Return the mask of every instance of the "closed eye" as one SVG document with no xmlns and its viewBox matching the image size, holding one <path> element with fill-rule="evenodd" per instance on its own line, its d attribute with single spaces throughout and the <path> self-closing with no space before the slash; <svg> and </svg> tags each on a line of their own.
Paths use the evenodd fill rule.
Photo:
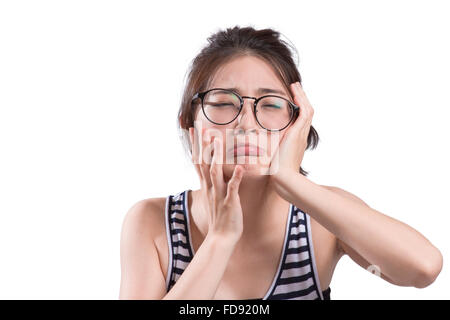
<svg viewBox="0 0 450 320">
<path fill-rule="evenodd" d="M 263 105 L 263 107 L 274 108 L 279 109 L 282 107 L 278 105 L 269 105 L 265 104 L 267 105 Z"/>
<path fill-rule="evenodd" d="M 210 106 L 215 107 L 231 106 L 235 107 L 234 106 L 234 104 L 231 104 L 223 103 L 221 104 L 209 104 Z"/>
</svg>

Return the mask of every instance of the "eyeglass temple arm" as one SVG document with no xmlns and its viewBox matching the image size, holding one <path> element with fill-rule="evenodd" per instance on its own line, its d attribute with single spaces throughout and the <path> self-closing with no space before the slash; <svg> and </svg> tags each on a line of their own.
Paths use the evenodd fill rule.
<svg viewBox="0 0 450 320">
<path fill-rule="evenodd" d="M 200 93 L 199 92 L 195 93 L 192 99 L 192 101 L 193 101 L 199 98 L 202 98 L 203 94 L 204 93 Z"/>
</svg>

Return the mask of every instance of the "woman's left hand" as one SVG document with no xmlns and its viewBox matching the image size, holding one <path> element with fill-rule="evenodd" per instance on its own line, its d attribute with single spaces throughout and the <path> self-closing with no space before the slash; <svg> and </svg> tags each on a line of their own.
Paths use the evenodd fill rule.
<svg viewBox="0 0 450 320">
<path fill-rule="evenodd" d="M 294 104 L 300 107 L 300 112 L 295 122 L 290 124 L 278 147 L 270 164 L 269 173 L 272 179 L 276 181 L 280 179 L 284 176 L 299 173 L 299 169 L 303 159 L 303 156 L 307 146 L 307 140 L 310 129 L 314 111 L 305 94 L 299 82 L 295 82 L 290 85 L 291 92 L 294 98 Z"/>
</svg>

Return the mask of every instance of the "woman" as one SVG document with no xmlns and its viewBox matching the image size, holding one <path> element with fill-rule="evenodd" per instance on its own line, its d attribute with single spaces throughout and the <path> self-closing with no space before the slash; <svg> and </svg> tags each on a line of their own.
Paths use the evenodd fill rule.
<svg viewBox="0 0 450 320">
<path fill-rule="evenodd" d="M 145 199 L 133 206 L 124 219 L 121 240 L 121 277 L 120 299 L 329 299 L 332 275 L 338 261 L 345 253 L 363 268 L 374 270 L 385 280 L 400 286 L 426 287 L 435 280 L 442 267 L 442 254 L 421 234 L 407 225 L 371 208 L 358 197 L 340 188 L 315 184 L 301 167 L 304 151 L 317 145 L 319 136 L 311 124 L 314 111 L 301 86 L 301 79 L 286 42 L 279 39 L 279 33 L 270 29 L 259 30 L 235 27 L 215 34 L 208 39 L 209 45 L 203 49 L 193 62 L 179 112 L 179 122 L 184 134 L 202 185 L 199 190 L 185 190 L 164 198 Z"/>
</svg>

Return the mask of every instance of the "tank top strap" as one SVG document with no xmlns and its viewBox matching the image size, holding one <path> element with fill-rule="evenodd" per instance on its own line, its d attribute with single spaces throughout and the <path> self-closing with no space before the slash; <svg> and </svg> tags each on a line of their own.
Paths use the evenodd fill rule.
<svg viewBox="0 0 450 320">
<path fill-rule="evenodd" d="M 169 262 L 166 280 L 167 292 L 172 287 L 187 267 L 189 263 L 193 258 L 193 254 L 190 243 L 190 236 L 187 222 L 188 218 L 186 208 L 186 201 L 187 191 L 183 191 L 173 195 L 169 195 L 166 199 L 165 219 L 166 225 L 166 229 L 169 251 Z"/>
<path fill-rule="evenodd" d="M 298 300 L 303 299 L 311 300 L 318 299 L 323 299 L 323 297 L 318 279 L 313 253 L 309 215 L 294 205 L 292 207 L 288 229 L 286 233 L 285 242 L 281 264 L 276 282 L 269 294 L 264 299 Z"/>
</svg>

